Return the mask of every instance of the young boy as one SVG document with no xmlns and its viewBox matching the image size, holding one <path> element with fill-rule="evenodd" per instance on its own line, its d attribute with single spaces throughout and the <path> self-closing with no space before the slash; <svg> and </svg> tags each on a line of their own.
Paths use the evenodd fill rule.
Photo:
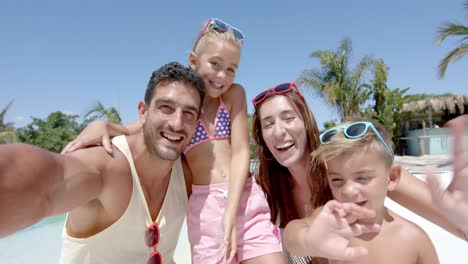
<svg viewBox="0 0 468 264">
<path fill-rule="evenodd" d="M 327 166 L 327 180 L 334 198 L 341 203 L 354 203 L 362 207 L 368 208 L 376 213 L 376 218 L 369 220 L 357 220 L 363 224 L 380 224 L 380 231 L 376 233 L 365 233 L 356 237 L 349 237 L 349 247 L 368 249 L 368 254 L 353 262 L 344 263 L 397 263 L 401 264 L 408 263 L 422 263 L 426 264 L 439 263 L 435 249 L 429 237 L 420 227 L 389 210 L 383 204 L 388 191 L 393 190 L 400 180 L 401 167 L 394 163 L 391 140 L 384 129 L 369 122 L 347 122 L 326 131 L 320 135 L 321 146 L 311 154 L 313 163 L 325 162 Z M 302 224 L 301 227 L 304 234 L 312 234 L 313 225 Z M 306 249 L 311 247 L 307 244 L 310 239 L 305 238 L 299 248 Z M 342 262 L 329 259 L 329 263 L 342 263 Z M 302 220 L 310 223 L 311 219 Z"/>
</svg>

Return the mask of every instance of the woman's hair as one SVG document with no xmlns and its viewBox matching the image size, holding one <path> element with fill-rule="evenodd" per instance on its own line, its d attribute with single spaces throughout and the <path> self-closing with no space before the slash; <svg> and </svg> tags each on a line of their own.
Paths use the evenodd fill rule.
<svg viewBox="0 0 468 264">
<path fill-rule="evenodd" d="M 292 220 L 299 218 L 298 212 L 294 204 L 291 192 L 293 185 L 292 175 L 287 168 L 279 164 L 268 148 L 263 138 L 262 132 L 260 110 L 262 106 L 263 102 L 256 106 L 253 118 L 253 136 L 255 141 L 258 145 L 258 152 L 259 166 L 256 177 L 266 196 L 271 212 L 271 221 L 276 224 L 278 217 L 280 221 L 279 225 L 282 229 Z M 265 101 L 275 96 L 284 96 L 288 98 L 292 104 L 299 117 L 304 123 L 307 139 L 307 149 L 311 151 L 315 150 L 319 145 L 319 131 L 314 117 L 307 104 L 293 89 L 291 91 L 280 95 L 272 94 Z M 332 197 L 325 177 L 326 173 L 324 164 L 318 164 L 308 169 L 308 184 L 312 194 L 316 193 L 321 195 L 311 195 L 311 198 L 308 205 L 311 208 L 315 208 L 324 204 Z"/>
<path fill-rule="evenodd" d="M 193 46 L 193 51 L 195 54 L 199 54 L 206 46 L 209 41 L 210 40 L 223 41 L 231 44 L 236 47 L 238 47 L 240 53 L 242 50 L 242 44 L 241 40 L 237 39 L 233 32 L 229 27 L 228 30 L 224 32 L 220 32 L 209 25 L 208 26 L 202 36 L 198 36 L 194 48 Z M 201 30 L 205 29 L 206 24 L 207 23 L 205 23 L 202 29 Z"/>
</svg>

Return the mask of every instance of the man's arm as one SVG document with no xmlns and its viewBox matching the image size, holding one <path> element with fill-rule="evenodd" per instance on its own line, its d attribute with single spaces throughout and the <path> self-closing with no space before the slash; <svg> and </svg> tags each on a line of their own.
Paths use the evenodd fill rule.
<svg viewBox="0 0 468 264">
<path fill-rule="evenodd" d="M 58 155 L 30 145 L 21 144 L 0 145 L 0 216 L 0 237 L 7 235 L 33 224 L 44 217 L 65 212 L 89 201 L 97 197 L 102 189 L 103 181 L 98 168 L 94 166 L 96 158 L 92 153 L 97 151 L 87 150 L 72 155 Z"/>
</svg>

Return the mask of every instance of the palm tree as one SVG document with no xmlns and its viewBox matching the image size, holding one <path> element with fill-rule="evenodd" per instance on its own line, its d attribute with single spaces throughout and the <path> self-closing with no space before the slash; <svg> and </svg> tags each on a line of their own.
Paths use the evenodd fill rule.
<svg viewBox="0 0 468 264">
<path fill-rule="evenodd" d="M 387 79 L 389 68 L 385 64 L 381 58 L 375 62 L 374 69 L 374 78 L 371 83 L 372 83 L 373 97 L 375 103 L 373 108 L 374 112 L 378 114 L 378 113 L 382 112 L 382 107 L 385 106 L 385 93 L 388 88 L 387 84 Z"/>
<path fill-rule="evenodd" d="M 454 23 L 450 22 L 445 22 L 438 30 L 437 35 L 436 44 L 439 45 L 449 36 L 461 36 L 461 43 L 447 54 L 438 65 L 438 77 L 442 78 L 444 77 L 449 63 L 453 63 L 461 59 L 468 50 L 468 42 L 467 44 L 468 36 L 468 28 L 467 26 Z M 468 11 L 468 0 L 464 0 L 464 6 Z"/>
<path fill-rule="evenodd" d="M 112 123 L 120 124 L 121 122 L 121 118 L 119 113 L 116 108 L 112 107 L 106 109 L 101 102 L 97 101 L 95 105 L 91 107 L 89 111 L 86 112 L 84 116 L 86 119 L 89 115 L 90 116 L 94 115 L 93 118 L 100 118 L 105 117 L 106 120 Z"/>
<path fill-rule="evenodd" d="M 372 96 L 373 104 L 370 104 L 364 111 L 364 116 L 369 119 L 375 120 L 384 126 L 389 134 L 393 139 L 395 143 L 398 143 L 398 138 L 401 133 L 401 126 L 404 116 L 399 114 L 404 102 L 403 96 L 410 88 L 401 89 L 397 88 L 391 89 L 387 86 L 387 82 L 389 69 L 382 59 L 380 59 L 375 61 L 373 68 L 373 78 L 368 86 Z"/>
<path fill-rule="evenodd" d="M 346 38 L 341 41 L 337 51 L 325 50 L 317 50 L 310 54 L 310 58 L 319 58 L 321 67 L 322 68 L 318 69 L 305 70 L 297 82 L 301 85 L 311 88 L 314 93 L 325 100 L 327 104 L 336 109 L 342 120 L 352 116 L 360 115 L 360 106 L 369 98 L 370 94 L 369 90 L 363 82 L 364 74 L 369 70 L 374 60 L 370 56 L 366 56 L 359 61 L 354 70 L 349 69 L 349 62 L 352 54 L 351 39 Z"/>
<path fill-rule="evenodd" d="M 11 100 L 8 104 L 0 113 L 0 144 L 13 143 L 18 141 L 15 132 L 15 128 L 13 127 L 13 123 L 9 122 L 10 123 L 4 123 L 4 118 L 7 112 L 12 105 L 14 101 L 15 100 Z"/>
</svg>

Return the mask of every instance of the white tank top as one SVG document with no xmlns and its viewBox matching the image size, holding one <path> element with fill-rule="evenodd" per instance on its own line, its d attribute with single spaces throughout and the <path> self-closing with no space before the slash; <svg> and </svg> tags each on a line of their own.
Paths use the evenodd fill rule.
<svg viewBox="0 0 468 264">
<path fill-rule="evenodd" d="M 66 222 L 62 232 L 63 240 L 60 263 L 89 264 L 93 263 L 126 264 L 133 263 L 137 264 L 146 263 L 152 251 L 145 243 L 144 236 L 146 229 L 153 222 L 140 183 L 125 136 L 114 137 L 112 142 L 127 158 L 131 169 L 133 186 L 132 194 L 128 207 L 120 218 L 106 229 L 88 238 L 75 238 L 68 235 L 66 228 Z M 160 228 L 161 236 L 157 250 L 161 253 L 164 263 L 174 263 L 173 257 L 179 235 L 185 215 L 187 204 L 187 196 L 184 176 L 180 158 L 174 164 L 165 198 L 156 221 Z"/>
</svg>

